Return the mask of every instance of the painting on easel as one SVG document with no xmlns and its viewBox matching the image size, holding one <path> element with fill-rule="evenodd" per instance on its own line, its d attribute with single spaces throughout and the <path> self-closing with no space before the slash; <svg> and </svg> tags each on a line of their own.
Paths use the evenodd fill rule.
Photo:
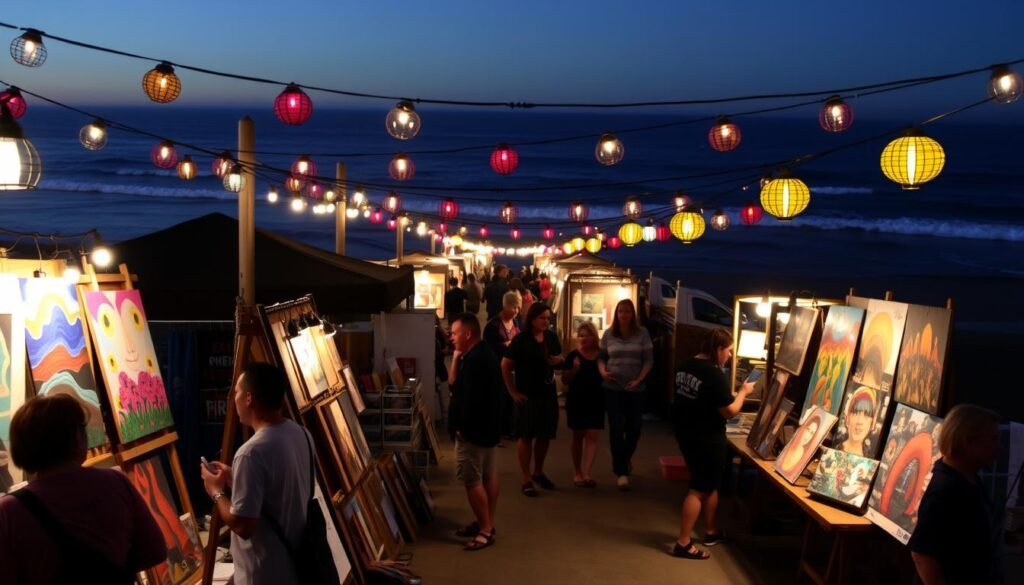
<svg viewBox="0 0 1024 585">
<path fill-rule="evenodd" d="M 14 276 L 0 275 L 0 493 L 4 493 L 14 485 L 22 481 L 22 473 L 10 461 L 8 450 L 10 420 L 14 413 L 25 401 L 25 363 L 24 326 L 22 322 L 21 299 L 17 280 Z"/>
<path fill-rule="evenodd" d="M 894 393 L 896 401 L 909 405 L 934 415 L 938 415 L 941 403 L 940 396 L 952 317 L 952 312 L 945 308 L 911 305 L 907 313 L 906 326 L 898 364 L 897 376 Z"/>
<path fill-rule="evenodd" d="M 871 388 L 851 382 L 842 405 L 839 423 L 832 443 L 834 448 L 849 454 L 875 459 L 879 456 L 881 449 L 880 442 L 889 409 L 889 393 L 885 390 Z"/>
<path fill-rule="evenodd" d="M 830 306 L 828 311 L 817 356 L 808 386 L 801 419 L 815 406 L 820 406 L 832 414 L 838 414 L 841 402 L 854 359 L 865 310 L 856 307 Z"/>
<path fill-rule="evenodd" d="M 891 388 L 904 329 L 908 308 L 907 304 L 871 299 L 868 304 L 864 328 L 862 333 L 858 358 L 853 380 L 861 385 L 888 390 Z"/>
<path fill-rule="evenodd" d="M 809 344 L 819 317 L 819 310 L 805 307 L 793 307 L 783 334 L 775 360 L 775 366 L 798 376 L 802 370 Z"/>
</svg>

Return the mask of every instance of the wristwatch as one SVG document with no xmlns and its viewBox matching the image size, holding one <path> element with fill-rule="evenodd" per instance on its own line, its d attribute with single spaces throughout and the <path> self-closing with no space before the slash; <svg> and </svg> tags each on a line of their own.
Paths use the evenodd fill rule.
<svg viewBox="0 0 1024 585">
<path fill-rule="evenodd" d="M 218 500 L 226 495 L 225 492 L 218 492 L 216 493 L 211 495 L 212 502 L 217 505 Z"/>
</svg>

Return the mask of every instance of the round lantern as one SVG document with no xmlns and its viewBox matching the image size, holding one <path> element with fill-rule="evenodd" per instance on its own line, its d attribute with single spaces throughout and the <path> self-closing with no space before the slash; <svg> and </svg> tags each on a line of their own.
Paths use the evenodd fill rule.
<svg viewBox="0 0 1024 585">
<path fill-rule="evenodd" d="M 727 118 L 722 117 L 718 119 L 716 123 L 709 132 L 708 137 L 709 142 L 713 149 L 719 152 L 726 152 L 734 150 L 739 146 L 741 139 L 741 133 L 738 126 L 732 122 Z"/>
<path fill-rule="evenodd" d="M 726 230 L 730 224 L 730 220 L 727 214 L 722 209 L 718 209 L 712 214 L 711 223 L 714 230 L 721 231 Z"/>
<path fill-rule="evenodd" d="M 305 209 L 306 205 L 306 201 L 305 200 L 298 191 L 294 191 L 291 199 L 290 206 L 291 210 L 297 213 L 301 212 Z"/>
<path fill-rule="evenodd" d="M 517 207 L 511 202 L 506 202 L 501 209 L 499 213 L 499 216 L 502 222 L 511 224 L 517 220 L 519 212 Z"/>
<path fill-rule="evenodd" d="M 294 193 L 298 193 L 304 188 L 305 182 L 303 178 L 299 176 L 292 174 L 285 181 L 285 187 L 289 192 Z"/>
<path fill-rule="evenodd" d="M 480 237 L 485 238 L 487 238 L 489 234 L 489 230 L 486 225 L 481 225 L 479 232 Z"/>
<path fill-rule="evenodd" d="M 599 239 L 602 243 L 606 240 L 607 236 L 604 232 L 604 231 L 599 228 L 595 228 L 595 237 Z"/>
<path fill-rule="evenodd" d="M 459 207 L 456 201 L 451 198 L 446 198 L 439 204 L 438 211 L 439 216 L 444 219 L 449 221 L 457 217 L 459 211 Z"/>
<path fill-rule="evenodd" d="M 383 207 L 387 212 L 394 214 L 401 208 L 401 201 L 400 196 L 395 192 L 393 191 L 388 193 L 384 200 Z"/>
<path fill-rule="evenodd" d="M 565 255 L 570 255 L 575 252 L 575 248 L 571 242 L 565 242 L 561 249 Z"/>
<path fill-rule="evenodd" d="M 622 244 L 621 240 L 617 235 L 612 235 L 607 238 L 606 243 L 607 246 L 612 249 L 618 249 Z"/>
<path fill-rule="evenodd" d="M 642 236 L 643 241 L 650 243 L 656 241 L 657 236 L 657 232 L 656 228 L 652 219 L 648 219 L 646 224 L 642 230 Z"/>
<path fill-rule="evenodd" d="M 753 225 L 759 222 L 763 216 L 763 211 L 760 205 L 754 202 L 752 202 L 743 206 L 740 213 L 740 218 L 743 223 L 747 225 Z"/>
<path fill-rule="evenodd" d="M 542 233 L 542 237 L 545 239 L 550 240 L 554 238 L 554 229 L 550 225 L 543 227 Z"/>
<path fill-rule="evenodd" d="M 613 134 L 605 133 L 601 136 L 595 148 L 595 157 L 600 164 L 607 166 L 611 166 L 621 162 L 624 156 L 624 147 L 621 141 L 616 138 Z"/>
<path fill-rule="evenodd" d="M 810 199 L 810 190 L 804 182 L 798 179 L 790 177 L 788 173 L 784 171 L 776 178 L 768 182 L 761 191 L 760 198 L 761 205 L 766 212 L 782 221 L 787 221 L 804 211 L 808 207 Z"/>
<path fill-rule="evenodd" d="M 174 168 L 178 161 L 178 154 L 172 142 L 168 141 L 163 141 L 153 147 L 150 154 L 152 162 L 158 167 L 164 169 L 169 169 Z"/>
<path fill-rule="evenodd" d="M 374 224 L 378 224 L 382 222 L 384 217 L 384 213 L 382 207 L 376 207 L 370 214 L 369 218 L 370 222 Z"/>
<path fill-rule="evenodd" d="M 692 204 L 692 198 L 684 193 L 683 191 L 676 191 L 673 197 L 673 204 L 677 212 L 682 211 L 686 208 Z"/>
<path fill-rule="evenodd" d="M 447 234 L 448 229 L 447 224 L 443 221 L 442 221 L 437 224 L 435 231 L 440 234 L 443 234 L 441 235 Z"/>
<path fill-rule="evenodd" d="M 834 133 L 845 131 L 851 126 L 854 118 L 853 111 L 850 105 L 848 104 L 837 95 L 834 95 L 825 102 L 819 113 L 819 123 L 824 130 Z"/>
<path fill-rule="evenodd" d="M 313 107 L 311 99 L 304 91 L 292 82 L 275 98 L 273 109 L 276 116 L 281 122 L 290 125 L 300 125 L 306 122 L 312 113 Z"/>
<path fill-rule="evenodd" d="M 388 166 L 388 172 L 391 178 L 397 181 L 405 181 L 411 179 L 415 174 L 415 166 L 411 159 L 403 153 L 399 153 L 393 157 Z"/>
<path fill-rule="evenodd" d="M 232 165 L 231 169 L 223 176 L 223 185 L 226 190 L 237 193 L 241 191 L 245 183 L 245 181 L 242 166 L 236 163 Z"/>
<path fill-rule="evenodd" d="M 630 197 L 626 199 L 623 208 L 623 214 L 630 219 L 636 219 L 641 215 L 643 210 L 641 202 L 635 197 Z"/>
<path fill-rule="evenodd" d="M 463 245 L 464 241 L 461 235 L 456 234 L 451 237 L 450 242 L 453 247 L 460 247 Z"/>
<path fill-rule="evenodd" d="M 171 64 L 165 61 L 157 65 L 145 74 L 142 80 L 142 87 L 147 96 L 153 101 L 159 103 L 168 103 L 178 98 L 181 92 L 181 83 Z"/>
<path fill-rule="evenodd" d="M 27 112 L 27 103 L 18 88 L 13 86 L 8 89 L 0 93 L 0 102 L 5 103 L 14 119 L 20 119 Z"/>
<path fill-rule="evenodd" d="M 460 224 L 459 230 L 459 234 L 464 236 L 464 235 L 468 234 L 468 227 L 464 224 Z"/>
<path fill-rule="evenodd" d="M 329 187 L 324 191 L 323 197 L 325 201 L 330 202 L 335 202 L 337 199 L 337 192 L 333 188 Z M 354 210 L 358 215 L 358 205 L 354 204 L 355 203 L 349 200 L 349 207 Z"/>
<path fill-rule="evenodd" d="M 521 231 L 517 226 L 513 226 L 510 231 L 510 235 L 513 240 L 519 240 L 521 236 Z"/>
<path fill-rule="evenodd" d="M 307 182 L 304 188 L 304 195 L 309 198 L 314 199 L 322 199 L 323 191 L 322 185 L 316 182 Z"/>
<path fill-rule="evenodd" d="M 586 204 L 582 201 L 574 201 L 570 203 L 568 210 L 568 215 L 571 221 L 579 223 L 585 222 L 589 215 L 589 210 Z"/>
<path fill-rule="evenodd" d="M 307 155 L 300 155 L 293 163 L 291 166 L 291 172 L 295 175 L 305 178 L 312 177 L 316 177 L 318 174 L 318 168 L 314 161 Z"/>
<path fill-rule="evenodd" d="M 595 229 L 593 225 L 589 224 L 584 224 L 581 230 L 584 235 L 590 236 L 595 233 Z"/>
<path fill-rule="evenodd" d="M 97 119 L 91 123 L 84 126 L 80 129 L 79 136 L 79 140 L 83 147 L 89 150 L 99 150 L 105 147 L 108 141 L 108 134 L 104 121 Z"/>
<path fill-rule="evenodd" d="M 619 230 L 618 236 L 622 243 L 629 247 L 634 246 L 641 241 L 642 237 L 643 228 L 640 224 L 633 222 L 629 222 L 622 225 Z"/>
<path fill-rule="evenodd" d="M 27 29 L 23 34 L 13 40 L 10 46 L 10 52 L 13 59 L 20 64 L 29 67 L 39 67 L 45 62 L 47 55 L 47 51 L 42 39 L 42 34 L 38 31 L 34 29 Z"/>
<path fill-rule="evenodd" d="M 396 230 L 397 228 L 397 218 L 394 216 L 392 216 L 388 219 L 387 224 L 387 228 L 392 231 Z"/>
<path fill-rule="evenodd" d="M 663 222 L 657 225 L 656 230 L 656 240 L 660 242 L 668 241 L 672 236 L 671 231 L 667 225 Z"/>
<path fill-rule="evenodd" d="M 922 184 L 932 180 L 942 171 L 945 161 L 945 153 L 940 144 L 934 140 L 923 135 L 920 130 L 911 129 L 903 136 L 889 143 L 882 152 L 880 163 L 886 177 L 899 184 L 905 190 L 918 190 Z"/>
<path fill-rule="evenodd" d="M 190 180 L 194 179 L 197 173 L 196 165 L 190 155 L 184 155 L 177 166 L 177 173 L 179 177 L 184 180 Z"/>
<path fill-rule="evenodd" d="M 573 251 L 576 252 L 582 251 L 585 247 L 586 242 L 584 238 L 580 237 L 575 237 L 569 241 L 573 248 Z"/>
<path fill-rule="evenodd" d="M 673 236 L 687 244 L 691 243 L 702 236 L 705 230 L 705 221 L 702 215 L 695 211 L 684 211 L 676 214 L 671 218 L 669 226 Z"/>
<path fill-rule="evenodd" d="M 602 243 L 599 239 L 595 238 L 588 238 L 585 243 L 585 248 L 589 253 L 595 254 L 599 252 L 602 248 Z"/>
<path fill-rule="evenodd" d="M 5 105 L 0 104 L 0 191 L 32 189 L 36 187 L 41 176 L 41 163 L 38 152 L 32 143 L 24 137 L 22 129 L 13 118 Z"/>
<path fill-rule="evenodd" d="M 1007 67 L 1003 65 L 992 67 L 992 74 L 989 82 L 988 91 L 988 95 L 994 102 L 1006 104 L 1016 101 L 1021 95 L 1024 88 L 1021 75 L 1012 71 Z"/>
<path fill-rule="evenodd" d="M 279 200 L 279 194 L 276 188 L 271 185 L 268 189 L 266 198 L 268 202 L 272 204 L 276 204 Z"/>
<path fill-rule="evenodd" d="M 417 223 L 416 230 L 417 236 L 423 237 L 427 235 L 429 229 L 425 221 L 421 221 Z"/>
<path fill-rule="evenodd" d="M 387 132 L 394 138 L 401 140 L 408 140 L 416 136 L 420 129 L 421 121 L 419 116 L 415 110 L 412 102 L 405 100 L 401 100 L 393 109 L 389 111 L 385 121 Z"/>
<path fill-rule="evenodd" d="M 497 173 L 501 175 L 508 175 L 515 171 L 518 166 L 519 160 L 517 152 L 507 144 L 502 143 L 497 146 L 492 153 L 490 160 L 491 167 Z"/>
<path fill-rule="evenodd" d="M 211 171 L 214 176 L 222 179 L 225 174 L 230 171 L 232 166 L 235 162 L 233 157 L 230 152 L 225 150 L 223 151 L 212 160 L 211 167 Z"/>
</svg>

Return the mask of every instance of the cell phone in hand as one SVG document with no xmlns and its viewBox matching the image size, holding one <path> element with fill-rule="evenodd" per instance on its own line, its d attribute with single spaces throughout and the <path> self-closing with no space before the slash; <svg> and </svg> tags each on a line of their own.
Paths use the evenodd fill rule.
<svg viewBox="0 0 1024 585">
<path fill-rule="evenodd" d="M 764 370 L 754 369 L 748 375 L 744 383 L 755 383 L 764 375 Z"/>
<path fill-rule="evenodd" d="M 216 470 L 209 462 L 205 457 L 206 456 L 201 456 L 201 462 L 208 472 L 212 473 L 216 473 Z"/>
</svg>

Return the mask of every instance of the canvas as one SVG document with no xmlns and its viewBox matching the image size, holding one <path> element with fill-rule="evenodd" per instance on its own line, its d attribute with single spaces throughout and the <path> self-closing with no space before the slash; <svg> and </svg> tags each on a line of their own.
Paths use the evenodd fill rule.
<svg viewBox="0 0 1024 585">
<path fill-rule="evenodd" d="M 879 465 L 875 460 L 828 448 L 823 448 L 823 452 L 811 481 L 807 488 L 809 493 L 845 505 L 860 509 L 866 501 Z"/>
<path fill-rule="evenodd" d="M 88 448 L 98 447 L 108 442 L 102 416 L 100 402 L 87 343 L 86 334 L 76 286 L 55 278 L 34 278 L 20 280 L 24 302 L 25 343 L 36 396 L 66 394 L 75 398 L 87 415 L 86 435 Z"/>
<path fill-rule="evenodd" d="M 392 384 L 399 387 L 405 387 L 405 379 L 395 357 L 387 357 L 386 359 L 388 370 Z"/>
<path fill-rule="evenodd" d="M 816 407 L 809 414 L 788 443 L 779 454 L 774 465 L 776 471 L 793 485 L 797 480 L 816 453 L 823 440 L 829 433 L 836 422 L 837 418 L 820 407 Z"/>
<path fill-rule="evenodd" d="M 588 322 L 592 323 L 600 335 L 604 330 L 604 320 L 602 314 L 592 315 L 576 315 L 572 317 L 572 332 L 575 334 L 583 323 Z"/>
<path fill-rule="evenodd" d="M 819 315 L 818 309 L 802 307 L 794 307 L 791 313 L 783 334 L 778 353 L 775 357 L 775 366 L 796 375 L 800 374 L 804 363 L 809 343 L 814 331 Z"/>
<path fill-rule="evenodd" d="M 319 361 L 326 377 L 328 388 L 335 388 L 344 385 L 344 381 L 341 375 L 342 366 L 340 362 L 340 357 L 337 353 L 333 339 L 327 338 L 321 327 L 317 325 L 306 329 L 309 333 L 313 341 Z"/>
<path fill-rule="evenodd" d="M 353 404 L 350 392 L 345 391 L 339 396 L 337 401 L 340 405 L 358 453 L 362 461 L 364 466 L 369 466 L 373 459 L 371 451 L 366 440 L 356 412 Z"/>
<path fill-rule="evenodd" d="M 333 506 L 324 494 L 320 479 L 318 474 L 314 487 L 315 491 L 314 496 L 320 508 L 326 524 L 326 536 L 329 548 L 331 551 L 335 566 L 341 583 L 345 583 L 352 571 L 351 561 L 346 551 L 339 533 L 335 515 L 332 510 Z"/>
<path fill-rule="evenodd" d="M 785 393 L 785 388 L 790 375 L 787 371 L 777 370 L 773 379 L 762 400 L 747 439 L 747 444 L 751 449 L 756 449 L 762 440 L 769 424 L 773 419 L 776 410 Z"/>
<path fill-rule="evenodd" d="M 844 398 L 840 413 L 840 418 L 832 444 L 835 449 L 854 455 L 875 459 L 880 455 L 884 427 L 889 409 L 889 391 L 871 388 L 851 382 Z"/>
<path fill-rule="evenodd" d="M 907 304 L 871 299 L 868 304 L 853 381 L 861 385 L 888 390 L 891 388 L 904 329 L 908 307 Z"/>
<path fill-rule="evenodd" d="M 171 413 L 139 291 L 135 290 L 95 291 L 85 293 L 89 326 L 111 406 L 114 421 L 121 441 L 127 443 L 173 425 Z"/>
<path fill-rule="evenodd" d="M 604 301 L 605 295 L 602 293 L 583 293 L 581 297 L 581 308 L 580 313 L 589 314 L 598 314 L 603 316 L 604 312 Z"/>
<path fill-rule="evenodd" d="M 23 475 L 10 460 L 8 451 L 10 420 L 14 413 L 25 401 L 25 352 L 22 301 L 17 279 L 8 275 L 0 275 L 0 493 L 6 492 L 14 485 L 23 481 Z"/>
<path fill-rule="evenodd" d="M 870 520 L 905 545 L 916 528 L 919 505 L 931 478 L 933 464 L 939 458 L 938 439 L 942 424 L 942 419 L 902 404 L 898 404 L 883 454 L 877 478 L 869 501 L 867 515 Z"/>
<path fill-rule="evenodd" d="M 271 324 L 271 329 L 281 357 L 281 365 L 288 379 L 298 409 L 303 409 L 309 402 L 302 377 L 289 345 L 285 323 L 279 321 Z"/>
<path fill-rule="evenodd" d="M 157 523 L 163 535 L 167 549 L 167 561 L 153 568 L 150 572 L 156 583 L 168 583 L 176 585 L 186 582 L 199 571 L 202 563 L 203 549 L 197 539 L 190 538 L 189 531 L 182 519 L 176 501 L 176 492 L 172 491 L 161 457 L 156 455 L 125 465 L 127 475 L 142 497 Z M 199 534 L 193 525 L 193 534 Z"/>
<path fill-rule="evenodd" d="M 289 343 L 304 384 L 308 398 L 312 400 L 329 389 L 329 382 L 323 367 L 311 333 L 308 329 L 303 329 L 297 336 L 290 339 Z"/>
<path fill-rule="evenodd" d="M 911 305 L 907 313 L 906 324 L 899 359 L 894 393 L 896 401 L 903 403 L 932 414 L 938 414 L 941 406 L 941 392 L 952 318 L 952 312 L 944 308 Z"/>
<path fill-rule="evenodd" d="M 808 386 L 801 421 L 814 406 L 820 406 L 832 414 L 839 414 L 841 403 L 853 362 L 865 311 L 857 307 L 831 306 L 828 311 L 817 356 Z"/>
<path fill-rule="evenodd" d="M 794 404 L 791 400 L 783 399 L 764 435 L 764 437 L 759 443 L 755 451 L 763 458 L 770 461 L 776 457 L 776 446 L 779 440 L 780 434 L 784 424 L 793 408 Z"/>
<path fill-rule="evenodd" d="M 343 369 L 343 375 L 345 379 L 346 386 L 351 395 L 353 405 L 357 414 L 361 413 L 367 408 L 362 397 L 362 392 L 358 384 L 354 373 L 351 367 L 346 365 Z"/>
<path fill-rule="evenodd" d="M 345 417 L 343 407 L 337 398 L 320 406 L 322 415 L 325 419 L 335 449 L 345 472 L 349 480 L 350 487 L 355 484 L 365 467 Z"/>
</svg>

